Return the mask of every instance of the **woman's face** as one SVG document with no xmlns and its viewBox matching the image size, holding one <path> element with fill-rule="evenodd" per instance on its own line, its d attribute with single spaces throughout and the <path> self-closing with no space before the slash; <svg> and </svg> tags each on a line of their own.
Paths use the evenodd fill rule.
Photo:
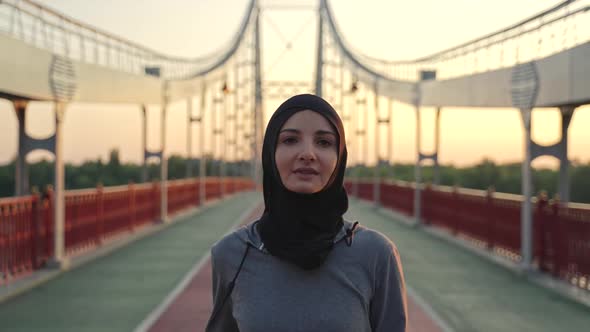
<svg viewBox="0 0 590 332">
<path fill-rule="evenodd" d="M 305 110 L 296 113 L 289 118 L 281 128 L 275 153 L 275 161 L 283 185 L 290 191 L 301 193 L 315 193 L 321 191 L 327 184 L 337 164 L 338 137 L 336 133 L 326 118 L 316 112 Z"/>
</svg>

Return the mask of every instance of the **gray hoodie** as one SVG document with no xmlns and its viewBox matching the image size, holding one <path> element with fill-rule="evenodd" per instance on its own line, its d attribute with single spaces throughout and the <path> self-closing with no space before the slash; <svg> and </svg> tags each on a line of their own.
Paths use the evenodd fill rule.
<svg viewBox="0 0 590 332">
<path fill-rule="evenodd" d="M 312 331 L 333 332 L 398 332 L 405 331 L 407 318 L 406 292 L 400 258 L 396 246 L 386 237 L 378 232 L 359 225 L 354 231 L 351 242 L 346 239 L 346 230 L 353 226 L 347 220 L 335 239 L 335 245 L 323 265 L 311 271 L 304 270 L 291 263 L 279 259 L 265 250 L 254 223 L 242 227 L 218 241 L 211 249 L 214 311 L 219 311 L 218 315 L 208 328 L 207 332 L 264 332 L 268 331 L 287 332 L 308 332 Z M 219 309 L 228 291 L 228 286 L 239 268 L 246 246 L 251 246 L 235 284 L 233 291 L 223 307 Z"/>
</svg>

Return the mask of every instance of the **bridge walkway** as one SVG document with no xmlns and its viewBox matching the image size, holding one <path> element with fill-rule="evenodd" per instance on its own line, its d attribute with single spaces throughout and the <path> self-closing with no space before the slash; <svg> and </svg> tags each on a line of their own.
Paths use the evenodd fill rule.
<svg viewBox="0 0 590 332">
<path fill-rule="evenodd" d="M 186 316 L 192 306 L 181 305 L 187 301 L 207 306 L 210 301 L 207 256 L 210 246 L 232 227 L 252 216 L 253 208 L 261 204 L 260 193 L 238 194 L 202 209 L 196 214 L 182 217 L 160 232 L 131 243 L 123 248 L 76 268 L 0 305 L 0 331 L 130 331 L 139 330 L 162 331 L 201 331 L 209 307 L 194 308 L 195 319 Z M 410 296 L 410 331 L 584 331 L 590 324 L 590 309 L 533 284 L 521 277 L 472 253 L 377 211 L 369 203 L 353 200 L 347 218 L 379 230 L 393 240 L 400 249 Z M 166 319 L 179 314 L 178 307 L 184 321 Z M 179 283 L 187 286 L 179 289 Z"/>
</svg>

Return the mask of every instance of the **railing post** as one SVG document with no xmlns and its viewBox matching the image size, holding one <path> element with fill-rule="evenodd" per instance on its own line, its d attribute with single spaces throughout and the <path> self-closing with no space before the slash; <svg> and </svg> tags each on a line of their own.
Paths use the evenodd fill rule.
<svg viewBox="0 0 590 332">
<path fill-rule="evenodd" d="M 430 208 L 430 204 L 432 193 L 432 186 L 431 182 L 426 182 L 422 197 L 422 208 L 421 215 L 422 213 L 421 223 L 424 225 L 430 225 L 432 222 L 433 217 L 432 212 Z"/>
<path fill-rule="evenodd" d="M 198 208 L 201 204 L 199 192 L 201 178 L 197 178 L 194 183 L 194 190 L 196 201 L 196 205 Z"/>
<path fill-rule="evenodd" d="M 159 192 L 158 194 L 159 185 L 157 181 L 153 181 L 152 184 L 152 202 L 151 206 L 153 207 L 151 219 L 154 221 L 158 220 L 159 215 L 159 207 L 161 203 L 160 199 L 159 198 Z"/>
<path fill-rule="evenodd" d="M 459 222 L 457 220 L 458 218 L 454 217 L 452 222 L 449 223 L 450 228 L 451 226 L 451 231 L 454 237 L 455 236 L 456 236 L 461 225 L 458 225 Z M 452 191 L 452 199 L 455 205 L 459 200 L 459 195 L 458 186 L 454 184 Z"/>
<path fill-rule="evenodd" d="M 54 194 L 52 185 L 47 185 L 45 192 L 45 198 L 47 201 L 48 207 L 46 216 L 45 220 L 46 234 L 45 233 L 46 239 L 46 245 L 45 250 L 46 258 L 49 259 L 52 257 L 53 253 L 54 228 Z"/>
<path fill-rule="evenodd" d="M 101 246 L 104 230 L 104 199 L 103 186 L 100 182 L 97 184 L 96 205 L 96 231 L 95 242 L 97 246 Z"/>
<path fill-rule="evenodd" d="M 77 249 L 79 242 L 80 237 L 81 239 L 80 232 L 79 214 L 80 206 L 80 201 L 79 197 L 74 197 L 70 203 L 70 209 L 69 218 L 64 218 L 64 252 L 67 253 L 69 249 Z M 65 211 L 63 215 L 66 215 Z"/>
<path fill-rule="evenodd" d="M 41 214 L 41 210 L 42 204 L 40 195 L 37 187 L 33 187 L 31 191 L 33 196 L 32 213 L 31 237 L 32 239 L 32 255 L 31 260 L 33 269 L 38 269 L 40 265 L 39 258 L 39 244 L 40 234 L 39 230 L 40 228 Z"/>
<path fill-rule="evenodd" d="M 7 221 L 7 225 L 5 229 L 8 235 L 6 240 L 7 248 L 7 256 L 6 260 L 7 264 L 7 275 L 13 276 L 15 273 L 16 260 L 15 257 L 15 225 L 12 205 L 8 205 L 4 210 L 3 219 Z"/>
<path fill-rule="evenodd" d="M 6 227 L 6 221 L 0 223 L 0 281 L 0 285 L 7 283 L 8 275 L 7 266 L 8 268 L 7 259 L 7 243 L 6 234 L 8 233 Z M 0 207 L 0 217 L 4 217 L 5 213 L 4 208 Z M 6 217 L 1 219 L 6 220 Z"/>
<path fill-rule="evenodd" d="M 544 191 L 540 191 L 537 196 L 536 206 L 534 206 L 534 212 L 533 214 L 535 222 L 533 226 L 532 235 L 532 241 L 533 239 L 532 248 L 533 246 L 532 255 L 532 261 L 534 261 L 537 257 L 539 268 L 543 267 L 544 259 L 545 245 L 544 241 L 547 224 L 547 216 L 546 209 L 548 204 L 547 193 Z"/>
<path fill-rule="evenodd" d="M 487 221 L 487 241 L 486 245 L 488 250 L 493 250 L 495 243 L 495 219 L 496 221 L 495 215 L 494 196 L 495 190 L 495 186 L 489 186 L 486 192 L 486 211 L 482 211 L 488 216 Z"/>
<path fill-rule="evenodd" d="M 554 247 L 553 275 L 556 277 L 560 277 L 562 269 L 565 265 L 564 263 L 564 259 L 567 255 L 567 248 L 564 229 L 564 223 L 560 217 L 560 212 L 561 204 L 557 198 L 552 202 L 551 207 L 550 221 L 555 230 L 552 235 L 552 243 Z"/>
<path fill-rule="evenodd" d="M 129 218 L 128 217 L 129 223 L 129 231 L 133 232 L 136 225 L 136 192 L 135 187 L 133 181 L 128 182 L 128 194 L 129 204 L 128 208 Z"/>
</svg>

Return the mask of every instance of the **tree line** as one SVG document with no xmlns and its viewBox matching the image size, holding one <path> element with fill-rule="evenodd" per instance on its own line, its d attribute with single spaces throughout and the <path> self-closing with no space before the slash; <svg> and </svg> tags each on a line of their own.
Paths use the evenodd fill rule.
<svg viewBox="0 0 590 332">
<path fill-rule="evenodd" d="M 498 192 L 521 194 L 521 163 L 512 163 L 499 165 L 487 158 L 476 164 L 468 167 L 457 167 L 450 165 L 439 166 L 440 184 L 443 185 L 485 190 L 492 186 Z M 65 164 L 65 189 L 94 188 L 99 183 L 105 186 L 123 185 L 131 182 L 136 183 L 142 182 L 143 165 L 120 162 L 118 150 L 112 150 L 108 161 L 104 162 L 100 159 L 85 162 L 79 165 Z M 572 202 L 590 203 L 590 162 L 585 164 L 574 162 L 570 167 L 570 198 Z M 42 189 L 53 183 L 54 173 L 53 162 L 43 160 L 28 165 L 30 186 Z M 558 188 L 558 171 L 549 169 L 534 169 L 533 174 L 533 187 L 535 192 L 544 191 L 552 198 L 556 193 Z M 381 165 L 378 170 L 383 177 L 407 181 L 414 181 L 414 164 Z M 8 197 L 14 195 L 15 177 L 15 161 L 0 167 L 0 197 Z M 172 154 L 168 160 L 168 179 L 185 179 L 187 172 L 187 159 Z M 231 176 L 250 176 L 251 170 L 249 160 L 240 162 L 226 163 L 226 175 Z M 365 178 L 373 178 L 374 167 L 354 166 L 347 169 L 347 176 L 359 176 Z M 207 176 L 219 176 L 219 161 L 208 158 L 205 166 Z M 147 167 L 147 181 L 159 180 L 159 163 L 149 163 Z M 423 166 L 422 177 L 424 182 L 434 182 L 434 166 Z M 197 159 L 190 164 L 193 177 L 198 175 L 201 161 Z"/>
</svg>

